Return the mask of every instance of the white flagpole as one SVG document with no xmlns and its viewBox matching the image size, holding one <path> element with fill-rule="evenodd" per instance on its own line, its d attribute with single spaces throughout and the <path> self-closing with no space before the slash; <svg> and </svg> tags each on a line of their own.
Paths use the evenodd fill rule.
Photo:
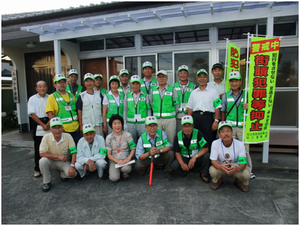
<svg viewBox="0 0 300 226">
<path fill-rule="evenodd" d="M 228 58 L 227 59 L 228 53 L 228 45 L 230 42 L 228 38 L 226 38 L 226 46 L 225 59 L 225 63 L 224 68 L 225 66 L 224 71 L 224 89 L 226 93 L 226 87 L 227 73 L 227 66 L 228 66 L 227 62 Z"/>
<path fill-rule="evenodd" d="M 249 75 L 247 74 L 249 74 L 248 69 L 249 71 L 249 64 L 252 62 L 249 62 L 249 57 L 250 43 L 250 39 L 254 36 L 249 34 L 251 33 L 248 32 L 247 43 L 247 55 L 246 66 L 246 70 L 245 87 L 245 103 L 247 103 L 247 99 L 248 85 L 248 79 Z M 246 117 L 247 113 L 246 115 L 246 111 L 244 108 L 244 114 L 243 129 L 243 133 L 242 142 L 245 143 L 245 122 Z"/>
</svg>

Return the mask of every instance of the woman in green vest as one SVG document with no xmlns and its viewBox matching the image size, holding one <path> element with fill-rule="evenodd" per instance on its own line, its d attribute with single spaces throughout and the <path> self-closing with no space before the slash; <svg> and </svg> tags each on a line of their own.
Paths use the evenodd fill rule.
<svg viewBox="0 0 300 226">
<path fill-rule="evenodd" d="M 110 91 L 104 95 L 103 104 L 103 130 L 104 134 L 108 135 L 108 134 L 112 133 L 112 128 L 108 125 L 110 117 L 114 114 L 119 114 L 122 118 L 123 116 L 123 112 L 124 94 L 119 92 L 118 88 L 119 88 L 120 84 L 120 80 L 118 76 L 114 75 L 110 77 L 109 84 Z"/>
</svg>

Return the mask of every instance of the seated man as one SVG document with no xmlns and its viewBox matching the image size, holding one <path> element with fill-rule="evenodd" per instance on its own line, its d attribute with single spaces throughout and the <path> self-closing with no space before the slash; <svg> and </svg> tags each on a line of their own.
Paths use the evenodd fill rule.
<svg viewBox="0 0 300 226">
<path fill-rule="evenodd" d="M 138 161 L 135 164 L 135 168 L 141 175 L 145 174 L 146 169 L 150 166 L 151 162 L 151 156 L 155 157 L 154 158 L 154 165 L 159 164 L 165 164 L 166 177 L 169 181 L 173 179 L 171 164 L 174 158 L 174 153 L 171 149 L 172 145 L 168 140 L 166 133 L 160 129 L 158 129 L 157 119 L 153 116 L 147 116 L 145 124 L 146 132 L 144 132 L 138 140 L 136 151 L 136 157 Z"/>
<path fill-rule="evenodd" d="M 83 137 L 79 140 L 77 148 L 77 153 L 75 167 L 77 171 L 78 171 L 80 175 L 80 179 L 83 179 L 87 175 L 87 171 L 93 172 L 97 169 L 99 178 L 104 179 L 103 176 L 104 171 L 107 162 L 105 160 L 106 155 L 107 151 L 105 148 L 105 143 L 104 139 L 101 135 L 97 135 L 94 128 L 91 123 L 83 125 Z"/>
<path fill-rule="evenodd" d="M 220 138 L 212 143 L 211 153 L 210 157 L 212 165 L 209 169 L 209 172 L 212 178 L 212 182 L 211 188 L 214 190 L 218 189 L 223 183 L 222 178 L 227 176 L 231 177 L 236 178 L 234 184 L 238 187 L 244 192 L 248 191 L 248 187 L 250 175 L 250 168 L 247 166 L 245 146 L 242 142 L 232 138 L 233 134 L 232 128 L 231 124 L 225 121 L 221 121 L 218 127 L 218 133 Z"/>
<path fill-rule="evenodd" d="M 67 133 L 63 133 L 63 125 L 59 117 L 55 117 L 50 120 L 50 129 L 51 133 L 45 135 L 42 140 L 39 149 L 41 158 L 39 162 L 40 169 L 43 176 L 43 186 L 42 188 L 44 192 L 48 192 L 50 190 L 51 182 L 51 176 L 50 169 L 58 169 L 60 172 L 61 180 L 65 181 L 69 178 L 74 178 L 77 174 L 75 170 L 74 165 L 76 158 L 76 154 L 77 152 L 74 141 L 71 135 Z M 69 159 L 71 155 L 71 165 Z"/>
<path fill-rule="evenodd" d="M 173 151 L 174 149 L 176 159 L 172 162 L 171 166 L 173 170 L 181 169 L 183 172 L 183 176 L 186 176 L 188 172 L 196 166 L 201 166 L 201 170 L 200 177 L 204 183 L 209 183 L 209 172 L 208 172 L 210 164 L 207 143 L 203 136 L 203 134 L 198 130 L 194 128 L 192 116 L 188 115 L 187 116 L 183 116 L 181 120 L 182 130 L 178 132 L 174 139 L 174 146 Z"/>
</svg>

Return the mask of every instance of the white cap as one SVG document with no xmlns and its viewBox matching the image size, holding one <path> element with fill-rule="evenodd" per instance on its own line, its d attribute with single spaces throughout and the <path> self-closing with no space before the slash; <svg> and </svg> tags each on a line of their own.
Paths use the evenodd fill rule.
<svg viewBox="0 0 300 226">
<path fill-rule="evenodd" d="M 58 125 L 62 126 L 63 125 L 61 119 L 59 117 L 55 117 L 51 119 L 50 122 L 50 127 L 52 127 Z"/>
<path fill-rule="evenodd" d="M 68 74 L 69 77 L 71 74 L 75 74 L 78 75 L 78 73 L 75 69 L 71 69 Z"/>
<path fill-rule="evenodd" d="M 125 73 L 129 75 L 129 73 L 127 69 L 121 69 L 119 75 L 120 76 Z"/>
<path fill-rule="evenodd" d="M 155 116 L 150 116 L 146 117 L 145 125 L 148 125 L 154 123 L 154 124 L 158 124 L 157 121 L 157 120 Z"/>
<path fill-rule="evenodd" d="M 95 74 L 94 77 L 95 80 L 97 77 L 101 77 L 99 78 L 103 79 L 103 75 L 101 74 Z"/>
<path fill-rule="evenodd" d="M 182 117 L 181 121 L 181 125 L 184 125 L 186 123 L 193 124 L 193 117 L 189 115 L 186 115 Z"/>
<path fill-rule="evenodd" d="M 184 65 L 182 65 L 178 67 L 178 72 L 182 70 L 187 70 L 185 71 L 189 72 L 189 70 L 188 66 Z"/>
<path fill-rule="evenodd" d="M 222 127 L 226 126 L 230 127 L 232 130 L 232 126 L 229 122 L 225 121 L 221 121 L 218 126 L 218 132 Z"/>
<path fill-rule="evenodd" d="M 86 73 L 84 76 L 84 81 L 89 78 L 93 80 L 94 80 L 94 78 L 93 74 L 89 73 Z"/>
<path fill-rule="evenodd" d="M 157 77 L 160 73 L 161 74 L 167 75 L 167 72 L 164 70 L 161 70 L 157 72 L 156 75 Z"/>
<path fill-rule="evenodd" d="M 239 71 L 232 71 L 234 72 L 230 72 L 228 76 L 229 80 L 234 79 L 241 79 L 241 77 Z"/>
<path fill-rule="evenodd" d="M 95 130 L 92 124 L 90 123 L 83 125 L 83 134 L 87 134 L 86 133 L 91 131 L 95 131 Z"/>
<path fill-rule="evenodd" d="M 132 77 L 131 75 L 130 83 L 136 82 L 140 83 L 140 77 L 137 75 L 133 75 Z"/>
<path fill-rule="evenodd" d="M 142 68 L 146 67 L 150 67 L 153 68 L 152 63 L 149 61 L 145 61 L 143 64 Z"/>
<path fill-rule="evenodd" d="M 118 76 L 116 75 L 114 75 L 110 77 L 109 82 L 113 81 L 111 80 L 117 80 L 120 84 L 120 80 Z"/>
<path fill-rule="evenodd" d="M 57 74 L 54 79 L 54 83 L 63 79 L 66 80 L 68 79 L 64 76 L 66 75 L 61 74 Z"/>
</svg>

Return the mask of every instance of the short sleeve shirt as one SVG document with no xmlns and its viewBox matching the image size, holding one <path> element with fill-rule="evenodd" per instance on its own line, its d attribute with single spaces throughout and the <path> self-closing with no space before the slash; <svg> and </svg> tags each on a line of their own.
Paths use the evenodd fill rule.
<svg viewBox="0 0 300 226">
<path fill-rule="evenodd" d="M 39 95 L 40 94 L 36 94 L 32 96 L 31 96 L 28 101 L 28 115 L 34 114 L 39 118 L 41 118 L 48 117 L 46 113 L 45 112 L 47 100 L 49 95 L 47 93 L 44 98 Z"/>
</svg>

